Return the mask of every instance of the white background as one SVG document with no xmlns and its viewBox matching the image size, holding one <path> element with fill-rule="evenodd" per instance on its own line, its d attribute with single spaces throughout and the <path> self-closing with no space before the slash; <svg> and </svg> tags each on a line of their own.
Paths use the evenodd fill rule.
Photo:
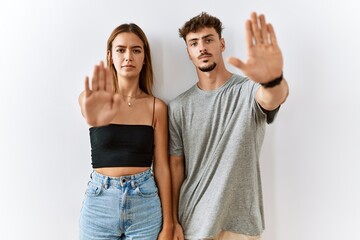
<svg viewBox="0 0 360 240">
<path fill-rule="evenodd" d="M 359 238 L 360 216 L 360 159 L 359 155 L 360 115 L 359 98 L 360 40 L 359 27 L 360 17 L 358 3 L 354 0 L 307 0 L 297 1 L 275 0 L 236 0 L 232 1 L 192 0 L 171 1 L 159 0 L 116 1 L 112 0 L 61 0 L 56 1 L 36 0 L 1 0 L 0 9 L 0 219 L 0 239 L 72 240 L 77 238 L 79 213 L 91 167 L 88 128 L 80 113 L 77 98 L 82 89 L 85 75 L 91 75 L 93 66 L 105 57 L 107 38 L 114 27 L 125 22 L 134 22 L 141 26 L 148 36 L 152 49 L 154 68 L 156 75 L 156 94 L 167 102 L 188 88 L 197 81 L 194 68 L 187 56 L 183 40 L 179 38 L 177 30 L 187 20 L 203 11 L 219 17 L 225 26 L 224 35 L 227 46 L 224 57 L 232 56 L 245 57 L 244 23 L 252 11 L 265 13 L 268 21 L 273 22 L 285 61 L 284 74 L 290 84 L 290 95 L 287 102 L 282 107 L 276 122 L 268 127 L 261 157 L 266 221 L 265 240 L 344 239 L 355 239 Z M 229 66 L 230 71 L 241 72 Z"/>
</svg>

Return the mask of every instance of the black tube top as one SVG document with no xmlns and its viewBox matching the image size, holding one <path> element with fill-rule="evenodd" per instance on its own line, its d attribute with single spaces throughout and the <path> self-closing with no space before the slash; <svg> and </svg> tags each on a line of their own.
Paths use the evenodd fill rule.
<svg viewBox="0 0 360 240">
<path fill-rule="evenodd" d="M 150 167 L 152 163 L 154 148 L 154 130 L 152 126 L 148 125 L 134 125 L 110 124 L 110 125 L 98 127 L 93 127 L 89 128 L 90 136 L 92 163 L 93 168 L 110 167 Z"/>
</svg>

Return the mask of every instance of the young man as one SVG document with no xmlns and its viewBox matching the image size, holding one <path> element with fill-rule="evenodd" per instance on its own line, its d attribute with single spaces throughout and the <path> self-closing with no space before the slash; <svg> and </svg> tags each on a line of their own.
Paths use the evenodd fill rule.
<svg viewBox="0 0 360 240">
<path fill-rule="evenodd" d="M 272 25 L 266 23 L 264 15 L 251 14 L 251 18 L 246 22 L 247 50 L 248 60 L 244 62 L 236 58 L 229 58 L 228 62 L 239 68 L 248 77 L 243 77 L 229 72 L 226 68 L 222 54 L 225 48 L 225 42 L 221 34 L 223 25 L 219 19 L 206 13 L 202 13 L 187 21 L 179 31 L 180 35 L 185 41 L 188 54 L 196 69 L 199 82 L 169 103 L 170 153 L 170 163 L 172 178 L 174 222 L 174 239 L 260 239 L 264 226 L 262 194 L 259 165 L 259 155 L 264 136 L 266 123 L 272 123 L 281 104 L 285 102 L 288 95 L 288 85 L 282 75 L 283 67 L 282 53 L 278 46 Z"/>
</svg>

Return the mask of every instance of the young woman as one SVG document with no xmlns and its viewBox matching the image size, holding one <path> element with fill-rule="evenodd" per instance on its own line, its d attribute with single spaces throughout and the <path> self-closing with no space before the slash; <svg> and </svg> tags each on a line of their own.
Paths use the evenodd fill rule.
<svg viewBox="0 0 360 240">
<path fill-rule="evenodd" d="M 121 25 L 114 29 L 107 42 L 107 68 L 102 62 L 95 66 L 90 89 L 88 76 L 85 80 L 85 89 L 79 96 L 81 111 L 90 128 L 91 151 L 93 171 L 87 189 L 80 216 L 80 240 L 100 239 L 139 239 L 143 240 L 172 239 L 171 184 L 167 150 L 168 144 L 168 130 L 167 105 L 161 100 L 152 95 L 153 75 L 149 43 L 146 36 L 140 27 L 135 24 L 131 23 Z"/>
</svg>

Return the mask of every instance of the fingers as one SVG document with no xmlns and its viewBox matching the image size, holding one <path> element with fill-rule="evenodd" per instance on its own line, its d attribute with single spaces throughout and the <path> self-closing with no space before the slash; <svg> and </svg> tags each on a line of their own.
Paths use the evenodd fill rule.
<svg viewBox="0 0 360 240">
<path fill-rule="evenodd" d="M 232 65 L 240 69 L 241 70 L 245 70 L 245 65 L 240 59 L 233 57 L 229 57 L 228 59 L 227 57 L 227 62 Z"/>
<path fill-rule="evenodd" d="M 256 13 L 254 11 L 251 15 L 251 27 L 253 35 L 254 41 L 255 39 L 255 44 L 262 44 L 263 42 L 262 32 L 260 31 L 258 23 L 258 18 Z"/>
<path fill-rule="evenodd" d="M 265 20 L 265 16 L 264 15 L 260 15 L 259 17 L 261 29 L 262 41 L 262 43 L 268 45 L 269 43 L 269 35 L 267 25 Z"/>
<path fill-rule="evenodd" d="M 254 33 L 253 33 L 251 25 L 252 25 L 251 21 L 249 20 L 247 20 L 246 23 L 246 42 L 248 46 L 248 47 L 252 47 L 254 45 L 253 40 Z"/>
<path fill-rule="evenodd" d="M 109 68 L 105 68 L 105 73 L 106 79 L 105 88 L 104 90 L 108 92 L 113 92 L 113 85 L 112 87 L 113 81 L 113 76 L 111 70 Z"/>
<path fill-rule="evenodd" d="M 270 36 L 271 44 L 275 46 L 277 46 L 278 45 L 274 29 L 272 25 L 271 24 L 267 24 L 267 28 Z"/>
<path fill-rule="evenodd" d="M 98 79 L 99 67 L 97 64 L 94 68 L 93 77 L 92 75 L 92 80 L 91 84 L 92 88 L 93 91 L 97 91 L 98 89 L 99 84 L 98 83 Z"/>
<path fill-rule="evenodd" d="M 246 25 L 247 39 L 249 46 L 251 46 L 254 44 L 261 45 L 268 45 L 272 43 L 272 34 L 269 29 L 269 24 L 266 23 L 266 20 L 264 15 L 262 14 L 258 16 L 254 11 L 251 15 L 251 19 L 247 21 Z M 271 26 L 270 28 L 273 30 Z M 251 41 L 251 45 L 250 44 Z"/>
<path fill-rule="evenodd" d="M 99 91 L 103 91 L 105 88 L 105 80 L 106 82 L 105 75 L 105 70 L 103 61 L 101 61 L 99 65 L 98 80 L 98 89 Z"/>
<path fill-rule="evenodd" d="M 89 79 L 87 75 L 85 79 L 85 85 L 84 83 L 85 87 L 85 95 L 86 97 L 90 96 L 91 91 L 90 90 L 89 83 Z"/>
<path fill-rule="evenodd" d="M 113 78 L 111 72 L 108 68 L 105 68 L 104 63 L 102 60 L 99 64 L 100 65 L 95 65 L 91 83 L 92 87 L 92 91 L 112 91 L 112 80 Z"/>
</svg>

